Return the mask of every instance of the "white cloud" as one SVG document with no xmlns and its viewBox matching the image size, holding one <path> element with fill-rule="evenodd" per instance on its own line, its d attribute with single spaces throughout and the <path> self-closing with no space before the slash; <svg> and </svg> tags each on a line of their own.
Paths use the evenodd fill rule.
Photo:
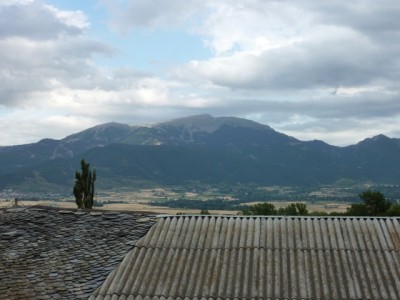
<svg viewBox="0 0 400 300">
<path fill-rule="evenodd" d="M 0 79 L 3 84 L 0 88 L 0 105 L 17 107 L 22 106 L 37 105 L 37 102 L 52 101 L 47 97 L 37 99 L 33 93 L 50 91 L 57 87 L 54 83 L 61 85 L 72 87 L 80 85 L 89 77 L 99 77 L 99 70 L 93 63 L 92 58 L 94 54 L 111 55 L 113 51 L 111 47 L 104 43 L 87 39 L 84 35 L 84 30 L 88 25 L 86 18 L 82 12 L 66 11 L 59 10 L 40 1 L 36 0 L 22 3 L 16 2 L 0 6 Z M 92 88 L 95 83 L 91 83 L 87 88 Z"/>
<path fill-rule="evenodd" d="M 302 32 L 310 26 L 310 22 L 308 14 L 300 9 L 284 2 L 274 1 L 238 1 L 228 1 L 210 2 L 210 9 L 212 13 L 208 15 L 199 31 L 205 36 L 208 45 L 219 55 L 240 51 L 258 53 L 272 48 L 276 48 L 299 41 L 301 37 Z"/>
<path fill-rule="evenodd" d="M 48 10 L 52 12 L 58 19 L 66 25 L 70 27 L 80 28 L 81 30 L 85 29 L 89 27 L 89 23 L 85 15 L 82 11 L 63 11 L 58 9 L 53 6 L 45 6 Z"/>
</svg>

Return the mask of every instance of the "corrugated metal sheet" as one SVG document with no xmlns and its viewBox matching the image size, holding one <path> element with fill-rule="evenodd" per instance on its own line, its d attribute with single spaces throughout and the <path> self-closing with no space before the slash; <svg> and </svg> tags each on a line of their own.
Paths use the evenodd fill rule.
<svg viewBox="0 0 400 300">
<path fill-rule="evenodd" d="M 113 271 L 103 284 L 90 299 L 102 300 L 110 299 L 258 299 L 400 299 L 400 226 L 398 218 L 362 218 L 348 217 L 328 218 L 306 217 L 240 217 L 218 216 L 164 216 L 158 222 L 125 258 L 118 268 Z"/>
</svg>

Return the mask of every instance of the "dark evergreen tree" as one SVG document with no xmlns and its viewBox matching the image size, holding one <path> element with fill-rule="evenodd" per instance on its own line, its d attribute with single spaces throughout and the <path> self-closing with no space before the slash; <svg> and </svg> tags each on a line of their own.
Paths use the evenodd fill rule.
<svg viewBox="0 0 400 300">
<path fill-rule="evenodd" d="M 392 204 L 390 201 L 388 201 L 382 193 L 368 190 L 358 195 L 363 202 L 363 203 L 352 204 L 348 210 L 346 215 L 361 216 L 382 216 L 387 215 L 388 211 Z"/>
<path fill-rule="evenodd" d="M 373 216 L 384 215 L 390 207 L 392 203 L 386 199 L 384 195 L 382 193 L 368 190 L 360 194 L 359 196 L 363 201 L 366 207 L 368 214 L 369 215 Z"/>
<path fill-rule="evenodd" d="M 89 163 L 86 163 L 83 158 L 81 161 L 81 172 L 76 171 L 75 175 L 75 179 L 76 179 L 73 191 L 75 198 L 76 203 L 79 208 L 91 209 L 93 207 L 94 199 L 94 194 L 95 188 L 94 183 L 96 179 L 96 171 L 91 172 Z"/>
</svg>

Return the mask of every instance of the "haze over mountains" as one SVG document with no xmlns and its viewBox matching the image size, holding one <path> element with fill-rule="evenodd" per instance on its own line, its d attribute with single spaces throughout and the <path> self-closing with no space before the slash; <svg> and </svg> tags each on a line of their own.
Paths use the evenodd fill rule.
<svg viewBox="0 0 400 300">
<path fill-rule="evenodd" d="M 302 185 L 333 184 L 339 181 L 364 182 L 395 184 L 400 182 L 400 139 L 391 138 L 381 135 L 366 139 L 358 144 L 345 147 L 336 147 L 317 140 L 311 141 L 302 141 L 275 131 L 270 127 L 249 120 L 231 117 L 223 117 L 215 118 L 209 115 L 198 115 L 161 123 L 151 127 L 133 126 L 115 123 L 103 124 L 69 136 L 61 140 L 44 139 L 34 144 L 0 147 L 0 189 L 16 189 L 27 191 L 48 192 L 70 190 L 73 184 L 75 171 L 79 169 L 79 161 L 84 157 L 97 171 L 98 177 L 97 188 L 112 188 L 131 186 L 140 181 L 147 181 L 156 184 L 168 185 L 183 184 L 194 181 L 215 184 L 219 183 L 273 185 Z"/>
</svg>

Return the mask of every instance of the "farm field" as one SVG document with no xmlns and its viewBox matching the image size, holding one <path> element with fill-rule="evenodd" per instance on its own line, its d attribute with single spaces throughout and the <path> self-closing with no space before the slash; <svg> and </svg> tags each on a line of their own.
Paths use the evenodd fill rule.
<svg viewBox="0 0 400 300">
<path fill-rule="evenodd" d="M 101 210 L 152 212 L 158 214 L 198 214 L 202 209 L 214 214 L 238 214 L 242 205 L 252 205 L 263 202 L 273 203 L 276 208 L 286 207 L 291 203 L 305 203 L 309 212 L 345 212 L 351 203 L 356 203 L 359 199 L 358 194 L 366 189 L 383 190 L 390 201 L 397 201 L 395 197 L 399 191 L 398 187 L 392 187 L 382 186 L 378 187 L 362 185 L 349 187 L 331 186 L 311 188 L 284 186 L 264 186 L 260 187 L 252 186 L 213 186 L 197 184 L 190 186 L 178 186 L 143 188 L 131 188 L 107 190 L 98 190 L 95 195 L 95 208 Z M 51 197 L 47 195 L 28 195 L 13 193 L 0 193 L 0 207 L 13 205 L 10 199 L 18 198 L 19 205 L 45 205 L 66 208 L 76 208 L 75 202 L 72 195 L 64 196 L 60 195 Z"/>
<path fill-rule="evenodd" d="M 99 210 L 112 211 L 126 211 L 149 212 L 160 214 L 169 214 L 174 215 L 179 213 L 188 214 L 199 214 L 200 210 L 196 209 L 174 208 L 168 208 L 166 207 L 149 205 L 143 201 L 129 201 L 131 202 L 105 204 L 101 207 L 95 207 Z M 345 212 L 348 206 L 350 205 L 339 202 L 321 202 L 317 203 L 304 201 L 307 207 L 310 212 L 316 211 L 329 213 L 334 212 Z M 25 200 L 19 202 L 19 205 L 26 206 L 33 206 L 37 205 L 46 206 L 50 206 L 60 208 L 76 208 L 74 201 L 59 201 L 45 200 L 33 201 Z M 237 215 L 241 210 L 209 210 L 210 214 L 229 215 Z M 288 201 L 278 202 L 272 202 L 276 208 L 284 207 L 293 202 Z M 0 208 L 8 207 L 12 206 L 10 202 L 0 198 Z M 252 202 L 246 204 L 250 205 L 261 202 Z"/>
</svg>

